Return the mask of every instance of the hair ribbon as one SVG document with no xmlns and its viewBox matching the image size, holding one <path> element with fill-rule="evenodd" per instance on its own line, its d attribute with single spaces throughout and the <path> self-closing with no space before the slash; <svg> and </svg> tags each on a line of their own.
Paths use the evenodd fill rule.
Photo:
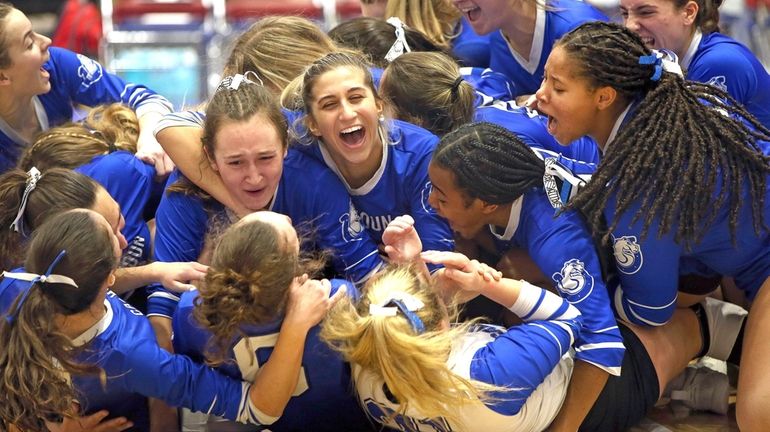
<svg viewBox="0 0 770 432">
<path fill-rule="evenodd" d="M 74 280 L 69 277 L 52 273 L 55 266 L 59 263 L 66 253 L 66 250 L 61 250 L 49 266 L 44 274 L 25 273 L 19 272 L 20 273 L 2 272 L 2 277 L 11 279 L 15 279 L 29 282 L 29 286 L 23 293 L 14 311 L 6 316 L 7 323 L 13 323 L 17 314 L 18 314 L 32 287 L 36 283 L 44 284 L 49 283 L 66 284 L 78 289 L 78 286 Z"/>
<path fill-rule="evenodd" d="M 642 56 L 639 57 L 639 65 L 654 65 L 654 72 L 650 79 L 655 82 L 659 81 L 664 71 L 678 75 L 680 78 L 684 76 L 681 67 L 678 62 L 678 57 L 674 52 L 667 49 L 661 49 L 659 50 L 653 49 L 650 55 Z"/>
<path fill-rule="evenodd" d="M 419 334 L 423 333 L 425 330 L 424 324 L 416 313 L 424 307 L 424 303 L 412 295 L 404 292 L 394 292 L 389 299 L 378 304 L 370 304 L 369 309 L 370 316 L 396 316 L 399 311 L 405 316 L 416 333 Z"/>
<path fill-rule="evenodd" d="M 237 91 L 243 83 L 257 84 L 263 86 L 265 85 L 262 80 L 255 71 L 247 71 L 243 74 L 236 74 L 224 77 L 220 82 L 215 92 L 226 89 L 233 91 Z"/>
<path fill-rule="evenodd" d="M 411 52 L 405 37 L 404 23 L 397 17 L 390 17 L 385 21 L 395 27 L 395 31 L 396 39 L 391 47 L 384 57 L 389 62 L 391 62 L 406 52 Z"/>
<path fill-rule="evenodd" d="M 27 173 L 26 185 L 23 193 L 21 202 L 16 216 L 10 227 L 15 232 L 25 235 L 23 224 L 23 219 L 30 193 L 36 188 L 37 183 L 42 176 L 41 172 L 36 167 L 32 167 Z"/>
</svg>

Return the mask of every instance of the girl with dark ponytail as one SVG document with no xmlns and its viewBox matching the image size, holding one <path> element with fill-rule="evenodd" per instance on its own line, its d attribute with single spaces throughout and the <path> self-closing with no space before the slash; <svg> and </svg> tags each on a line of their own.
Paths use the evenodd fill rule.
<svg viewBox="0 0 770 432">
<path fill-rule="evenodd" d="M 678 65 L 662 52 L 651 52 L 639 36 L 616 24 L 588 23 L 569 33 L 558 42 L 546 64 L 545 80 L 537 94 L 538 109 L 549 116 L 548 128 L 562 144 L 587 134 L 595 139 L 605 155 L 591 181 L 568 205 L 584 213 L 590 226 L 607 240 L 612 240 L 620 283 L 615 292 L 616 313 L 624 320 L 643 326 L 666 324 L 677 311 L 678 278 L 688 267 L 679 263 L 696 261 L 710 271 L 732 277 L 752 303 L 742 349 L 741 374 L 738 387 L 737 416 L 741 430 L 759 430 L 770 423 L 770 415 L 763 406 L 770 394 L 770 380 L 762 365 L 770 352 L 770 345 L 761 337 L 770 331 L 770 257 L 768 219 L 770 204 L 767 177 L 770 171 L 770 132 L 727 93 L 715 87 L 682 79 L 677 73 Z M 735 316 L 728 325 L 740 328 L 742 320 Z M 606 230 L 601 226 L 606 217 Z"/>
</svg>

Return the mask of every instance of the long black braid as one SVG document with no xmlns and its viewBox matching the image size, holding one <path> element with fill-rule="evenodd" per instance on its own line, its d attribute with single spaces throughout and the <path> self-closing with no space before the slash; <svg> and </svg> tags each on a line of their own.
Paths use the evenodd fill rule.
<svg viewBox="0 0 770 432">
<path fill-rule="evenodd" d="M 729 222 L 733 240 L 745 189 L 750 191 L 754 229 L 757 233 L 768 228 L 763 217 L 767 175 L 770 171 L 770 157 L 764 155 L 756 141 L 770 139 L 770 131 L 763 126 L 726 92 L 705 84 L 685 80 L 665 71 L 658 82 L 652 80 L 655 65 L 640 65 L 639 58 L 651 54 L 637 35 L 617 24 L 595 22 L 582 25 L 565 35 L 557 44 L 580 69 L 579 73 L 595 87 L 611 86 L 628 102 L 639 101 L 635 114 L 607 147 L 605 155 L 591 181 L 568 205 L 584 213 L 594 233 L 601 232 L 606 237 L 617 225 L 621 216 L 637 202 L 640 206 L 631 223 L 643 220 L 642 238 L 646 235 L 654 220 L 659 219 L 658 233 L 661 237 L 677 225 L 675 239 L 687 247 L 699 241 L 725 204 L 729 206 Z M 616 209 L 606 231 L 601 229 L 603 212 L 611 196 L 617 196 Z"/>
<path fill-rule="evenodd" d="M 544 170 L 544 162 L 525 144 L 514 134 L 505 128 L 486 122 L 478 122 L 464 125 L 445 135 L 440 141 L 433 153 L 432 162 L 454 173 L 458 186 L 470 199 L 477 198 L 491 204 L 505 204 L 513 202 L 530 188 L 542 185 Z"/>
</svg>

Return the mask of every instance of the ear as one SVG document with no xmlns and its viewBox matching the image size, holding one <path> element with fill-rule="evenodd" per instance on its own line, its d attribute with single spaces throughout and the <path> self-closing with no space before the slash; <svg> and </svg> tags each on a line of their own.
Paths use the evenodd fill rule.
<svg viewBox="0 0 770 432">
<path fill-rule="evenodd" d="M 384 114 L 384 110 L 385 106 L 383 101 L 380 97 L 375 97 L 375 105 L 379 116 L 383 116 Z"/>
<path fill-rule="evenodd" d="M 699 7 L 696 1 L 690 0 L 684 5 L 682 9 L 684 24 L 688 26 L 692 25 L 696 20 L 699 9 Z"/>
<path fill-rule="evenodd" d="M 116 276 L 115 271 L 112 271 L 109 275 L 107 281 L 107 287 L 113 287 L 116 282 Z"/>
<path fill-rule="evenodd" d="M 11 84 L 11 80 L 9 76 L 6 74 L 4 70 L 0 70 L 0 86 L 6 85 L 10 85 Z"/>
<path fill-rule="evenodd" d="M 613 87 L 609 86 L 603 86 L 595 90 L 594 95 L 594 102 L 599 110 L 604 110 L 613 105 L 618 97 L 617 91 Z"/>
<path fill-rule="evenodd" d="M 499 205 L 495 204 L 491 204 L 486 202 L 482 200 L 478 200 L 480 204 L 481 208 L 480 209 L 482 213 L 482 214 L 487 215 L 494 213 L 499 207 Z"/>
<path fill-rule="evenodd" d="M 308 114 L 305 118 L 305 123 L 308 129 L 312 135 L 316 137 L 320 137 L 322 135 L 315 120 L 312 116 Z"/>
<path fill-rule="evenodd" d="M 210 166 L 215 172 L 219 171 L 214 158 L 213 155 L 209 154 L 209 151 L 205 148 L 207 147 L 203 147 L 204 153 L 205 156 L 208 161 Z"/>
</svg>

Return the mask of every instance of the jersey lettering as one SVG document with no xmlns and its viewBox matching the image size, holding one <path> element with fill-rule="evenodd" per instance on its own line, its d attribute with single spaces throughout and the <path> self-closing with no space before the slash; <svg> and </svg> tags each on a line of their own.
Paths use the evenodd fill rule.
<svg viewBox="0 0 770 432">
<path fill-rule="evenodd" d="M 246 381 L 253 382 L 261 366 L 258 356 L 256 354 L 259 349 L 268 349 L 272 350 L 278 339 L 278 333 L 268 334 L 269 335 L 255 336 L 241 339 L 233 348 L 234 356 L 242 377 Z M 309 389 L 305 369 L 301 367 L 297 385 L 292 395 L 293 397 L 299 396 Z"/>
<path fill-rule="evenodd" d="M 387 425 L 404 432 L 452 432 L 453 430 L 444 418 L 430 419 L 415 419 L 398 413 L 392 409 L 368 397 L 364 402 L 367 411 L 371 417 L 381 424 Z"/>
</svg>

